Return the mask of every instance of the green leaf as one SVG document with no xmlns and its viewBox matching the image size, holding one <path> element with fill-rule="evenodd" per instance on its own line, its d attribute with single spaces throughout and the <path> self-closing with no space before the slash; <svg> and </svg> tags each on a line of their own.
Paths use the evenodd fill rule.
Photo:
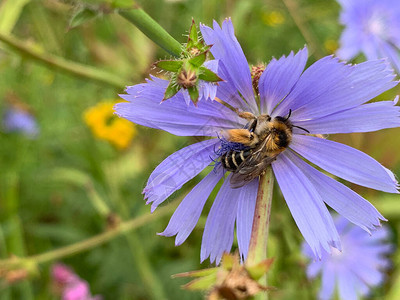
<svg viewBox="0 0 400 300">
<path fill-rule="evenodd" d="M 202 66 L 206 59 L 207 55 L 207 51 L 203 52 L 198 55 L 191 58 L 190 58 L 188 62 L 193 66 L 197 68 L 201 66 Z"/>
<path fill-rule="evenodd" d="M 82 170 L 71 168 L 57 168 L 55 169 L 54 169 L 50 177 L 48 177 L 52 180 L 61 182 L 66 183 L 70 183 L 76 185 L 80 187 L 85 187 L 89 182 L 90 184 L 91 180 L 90 176 L 86 173 L 81 171 Z"/>
<path fill-rule="evenodd" d="M 191 99 L 194 104 L 196 105 L 198 101 L 199 96 L 199 92 L 197 88 L 198 87 L 192 87 L 187 89 L 189 93 Z"/>
<path fill-rule="evenodd" d="M 220 269 L 215 267 L 213 268 L 204 269 L 200 270 L 192 271 L 181 273 L 176 274 L 172 275 L 173 278 L 184 277 L 203 277 L 208 276 L 215 273 Z"/>
<path fill-rule="evenodd" d="M 216 284 L 217 277 L 216 273 L 212 274 L 208 275 L 210 276 L 201 277 L 203 278 L 196 279 L 183 286 L 184 289 L 193 290 L 209 290 L 212 286 Z"/>
<path fill-rule="evenodd" d="M 268 272 L 270 268 L 272 263 L 273 263 L 274 259 L 266 259 L 255 265 L 245 267 L 252 279 L 253 278 L 255 280 L 259 280 L 262 276 Z"/>
<path fill-rule="evenodd" d="M 189 37 L 188 44 L 190 40 L 192 42 L 194 43 L 197 43 L 198 41 L 198 36 L 197 27 L 193 18 L 192 17 L 192 22 L 189 32 Z"/>
<path fill-rule="evenodd" d="M 199 79 L 210 82 L 214 82 L 223 81 L 217 74 L 203 66 L 201 66 L 200 69 Z"/>
<path fill-rule="evenodd" d="M 178 72 L 181 67 L 182 67 L 183 63 L 183 61 L 175 60 L 162 60 L 155 63 L 153 64 L 157 67 L 164 70 L 172 72 Z"/>
<path fill-rule="evenodd" d="M 98 15 L 98 13 L 90 9 L 86 8 L 81 8 L 83 9 L 78 10 L 72 17 L 69 23 L 69 29 L 71 29 L 79 26 L 97 17 Z"/>
<path fill-rule="evenodd" d="M 192 22 L 191 26 L 189 30 L 189 35 L 186 47 L 187 50 L 189 50 L 193 48 L 196 48 L 199 43 L 198 42 L 198 37 L 197 28 L 194 20 L 192 17 Z"/>
<path fill-rule="evenodd" d="M 175 83 L 171 81 L 167 88 L 165 92 L 164 97 L 162 101 L 164 101 L 172 97 L 180 90 L 180 86 Z"/>
</svg>

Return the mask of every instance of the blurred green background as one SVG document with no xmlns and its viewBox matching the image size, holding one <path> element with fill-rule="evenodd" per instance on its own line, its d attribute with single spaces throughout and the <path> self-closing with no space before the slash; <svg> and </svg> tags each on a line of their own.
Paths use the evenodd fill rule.
<svg viewBox="0 0 400 300">
<path fill-rule="evenodd" d="M 207 212 L 213 201 L 208 201 L 205 212 L 194 231 L 183 245 L 174 247 L 174 238 L 159 237 L 155 233 L 162 232 L 179 201 L 201 178 L 191 181 L 167 200 L 168 211 L 162 215 L 150 214 L 150 208 L 146 206 L 141 192 L 151 171 L 165 158 L 177 150 L 194 142 L 194 138 L 176 137 L 164 132 L 137 126 L 131 144 L 123 150 L 94 135 L 84 120 L 85 111 L 101 102 L 117 100 L 124 86 L 142 82 L 152 70 L 151 63 L 168 55 L 118 14 L 106 13 L 74 28 L 69 28 L 71 18 L 80 6 L 76 1 L 38 0 L 1 0 L 0 5 L 0 35 L 15 37 L 30 49 L 64 59 L 67 66 L 74 62 L 93 67 L 96 74 L 107 71 L 105 78 L 115 78 L 114 83 L 98 82 L 45 66 L 38 61 L 0 42 L 0 114 L 6 111 L 11 99 L 29 108 L 39 123 L 40 133 L 34 140 L 22 134 L 0 132 L 0 258 L 4 259 L 16 256 L 31 256 L 79 242 L 108 230 L 120 221 L 147 216 L 145 224 L 89 250 L 55 260 L 50 259 L 29 267 L 28 274 L 14 280 L 0 268 L 0 299 L 57 299 L 52 286 L 50 268 L 54 262 L 60 261 L 70 266 L 82 278 L 88 281 L 93 294 L 100 294 L 106 299 L 202 299 L 204 295 L 181 290 L 186 279 L 171 279 L 172 274 L 199 269 L 200 245 Z M 226 17 L 232 17 L 238 39 L 250 63 L 266 62 L 308 44 L 312 50 L 308 64 L 335 51 L 342 28 L 338 23 L 340 7 L 335 1 L 317 0 L 223 0 L 217 1 L 195 0 L 141 0 L 138 4 L 180 42 L 184 42 L 192 19 L 210 25 L 214 19 L 220 22 Z M 272 292 L 272 299 L 314 299 L 319 283 L 307 281 L 304 271 L 305 262 L 300 253 L 302 238 L 277 188 L 273 204 L 270 244 L 270 254 L 276 258 L 268 282 L 278 288 Z M 371 155 L 396 173 L 400 175 L 400 128 L 371 133 L 329 136 L 334 140 L 346 143 Z M 350 186 L 373 203 L 389 221 L 393 234 L 393 243 L 397 244 L 400 227 L 400 212 L 399 197 L 355 186 Z M 400 299 L 400 271 L 397 267 L 400 255 L 398 250 L 392 256 L 394 263 L 384 286 L 373 291 L 371 299 Z M 400 92 L 398 86 L 378 98 L 388 100 Z M 90 5 L 98 5 L 97 1 L 86 1 Z M 210 266 L 207 260 L 201 267 Z"/>
</svg>

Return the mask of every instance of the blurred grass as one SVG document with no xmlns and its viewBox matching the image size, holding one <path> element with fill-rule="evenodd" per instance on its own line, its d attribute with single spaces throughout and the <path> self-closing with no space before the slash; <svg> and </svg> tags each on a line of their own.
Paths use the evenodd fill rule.
<svg viewBox="0 0 400 300">
<path fill-rule="evenodd" d="M 38 121 L 41 132 L 37 139 L 31 140 L 21 135 L 0 133 L 0 253 L 2 259 L 13 255 L 34 255 L 83 240 L 105 230 L 107 225 L 106 210 L 92 204 L 100 200 L 112 211 L 126 219 L 149 213 L 149 207 L 145 206 L 141 192 L 150 173 L 163 159 L 180 148 L 192 143 L 195 139 L 173 136 L 164 132 L 141 127 L 130 149 L 120 152 L 105 142 L 94 138 L 82 119 L 82 114 L 86 109 L 103 100 L 114 99 L 121 89 L 49 69 L 0 45 L 0 99 L 5 100 L 8 93 L 13 92 L 30 107 Z M 58 57 L 126 78 L 126 85 L 138 84 L 149 74 L 152 61 L 170 56 L 150 41 L 139 31 L 118 15 L 104 15 L 69 31 L 67 30 L 74 8 L 68 1 L 45 0 L 27 1 L 3 1 L 0 5 L 0 34 L 10 34 L 34 47 L 41 44 L 41 49 Z M 140 244 L 153 276 L 160 282 L 167 299 L 201 299 L 202 295 L 183 291 L 179 287 L 186 280 L 169 278 L 172 274 L 198 269 L 201 238 L 206 212 L 193 233 L 183 245 L 174 248 L 174 239 L 155 236 L 168 224 L 168 216 L 151 223 L 130 235 L 120 237 L 89 252 L 81 253 L 63 260 L 83 278 L 88 281 L 94 294 L 101 294 L 106 299 L 150 299 L 155 297 L 146 287 L 147 277 L 139 271 L 136 244 Z M 171 1 L 152 0 L 137 2 L 178 41 L 185 42 L 191 18 L 211 26 L 213 18 L 220 22 L 226 17 L 232 16 L 238 38 L 250 63 L 255 64 L 302 48 L 307 41 L 283 1 L 238 0 L 210 1 L 201 0 Z M 276 257 L 269 283 L 279 288 L 271 294 L 273 299 L 312 299 L 318 284 L 309 282 L 302 271 L 306 267 L 299 251 L 302 239 L 277 188 L 273 203 L 270 251 Z M 334 1 L 316 0 L 297 1 L 297 14 L 325 56 L 332 51 L 324 46 L 326 41 L 337 41 L 341 28 L 337 22 L 339 7 Z M 368 153 L 399 175 L 400 169 L 400 129 L 391 129 L 376 133 L 330 136 L 335 140 L 348 144 Z M 0 284 L 0 299 L 53 299 L 49 273 L 49 263 L 40 267 L 40 274 L 13 285 Z M 388 219 L 393 232 L 393 241 L 397 242 L 400 223 L 399 195 L 389 195 L 355 186 L 351 186 L 378 207 Z M 399 270 L 394 266 L 386 285 L 374 292 L 374 296 L 378 297 L 400 289 Z M 168 204 L 188 191 L 200 180 L 196 178 L 167 200 Z M 395 94 L 400 92 L 398 88 L 385 94 L 380 99 L 393 99 Z M 280 13 L 280 22 L 271 24 L 271 12 Z M 0 114 L 6 108 L 6 101 L 0 101 Z M 310 64 L 318 57 L 317 53 L 311 53 Z M 212 206 L 208 200 L 206 211 Z M 206 268 L 210 263 L 206 262 L 201 265 Z"/>
</svg>

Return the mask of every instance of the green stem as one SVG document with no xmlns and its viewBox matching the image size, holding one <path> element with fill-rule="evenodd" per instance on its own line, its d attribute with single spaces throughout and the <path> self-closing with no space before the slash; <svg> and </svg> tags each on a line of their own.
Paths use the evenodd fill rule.
<svg viewBox="0 0 400 300">
<path fill-rule="evenodd" d="M 118 13 L 134 25 L 140 30 L 149 38 L 158 45 L 166 51 L 172 55 L 176 57 L 180 57 L 182 50 L 182 45 L 176 40 L 163 28 L 142 9 L 138 7 L 128 10 L 122 10 Z"/>
<path fill-rule="evenodd" d="M 158 300 L 167 299 L 163 286 L 159 278 L 153 269 L 143 246 L 138 237 L 135 233 L 126 234 L 126 238 L 130 247 L 134 261 L 143 283 L 151 299 Z"/>
<path fill-rule="evenodd" d="M 109 72 L 67 60 L 63 58 L 38 50 L 31 45 L 19 40 L 11 35 L 6 35 L 0 32 L 0 41 L 2 42 L 10 48 L 18 52 L 23 56 L 43 64 L 51 68 L 69 73 L 73 75 L 76 75 L 82 78 L 98 81 L 115 87 L 119 89 L 124 89 L 125 85 L 125 80 Z"/>
<path fill-rule="evenodd" d="M 147 214 L 122 223 L 117 227 L 80 242 L 79 242 L 54 250 L 40 254 L 31 256 L 18 258 L 17 256 L 10 259 L 0 260 L 0 269 L 4 268 L 21 267 L 21 263 L 23 265 L 40 264 L 70 256 L 93 248 L 109 241 L 121 235 L 144 225 L 149 222 L 169 214 L 177 208 L 175 204 L 160 208 L 154 215 Z"/>
<path fill-rule="evenodd" d="M 260 176 L 259 184 L 254 215 L 248 255 L 246 262 L 247 265 L 254 265 L 261 262 L 267 258 L 267 247 L 270 217 L 272 200 L 274 179 L 273 175 L 272 168 L 268 167 L 264 175 Z M 267 281 L 266 276 L 260 279 L 260 283 L 267 286 Z M 256 299 L 267 299 L 268 295 L 265 292 Z"/>
</svg>

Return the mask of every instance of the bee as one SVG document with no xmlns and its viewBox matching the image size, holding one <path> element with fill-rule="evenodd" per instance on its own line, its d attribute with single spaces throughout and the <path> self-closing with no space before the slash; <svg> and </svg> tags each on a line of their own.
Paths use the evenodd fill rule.
<svg viewBox="0 0 400 300">
<path fill-rule="evenodd" d="M 239 117 L 243 118 L 249 121 L 242 129 L 233 129 L 229 130 L 225 133 L 225 137 L 228 142 L 237 143 L 243 146 L 243 150 L 232 149 L 225 152 L 221 155 L 221 165 L 228 171 L 232 171 L 232 176 L 230 182 L 232 188 L 238 188 L 243 186 L 257 177 L 263 174 L 268 166 L 275 160 L 277 156 L 287 148 L 292 140 L 293 126 L 308 132 L 309 131 L 301 127 L 293 125 L 289 119 L 291 114 L 291 109 L 287 117 L 277 116 L 272 119 L 269 115 L 264 114 L 256 117 L 252 113 L 246 112 L 238 112 Z"/>
</svg>

